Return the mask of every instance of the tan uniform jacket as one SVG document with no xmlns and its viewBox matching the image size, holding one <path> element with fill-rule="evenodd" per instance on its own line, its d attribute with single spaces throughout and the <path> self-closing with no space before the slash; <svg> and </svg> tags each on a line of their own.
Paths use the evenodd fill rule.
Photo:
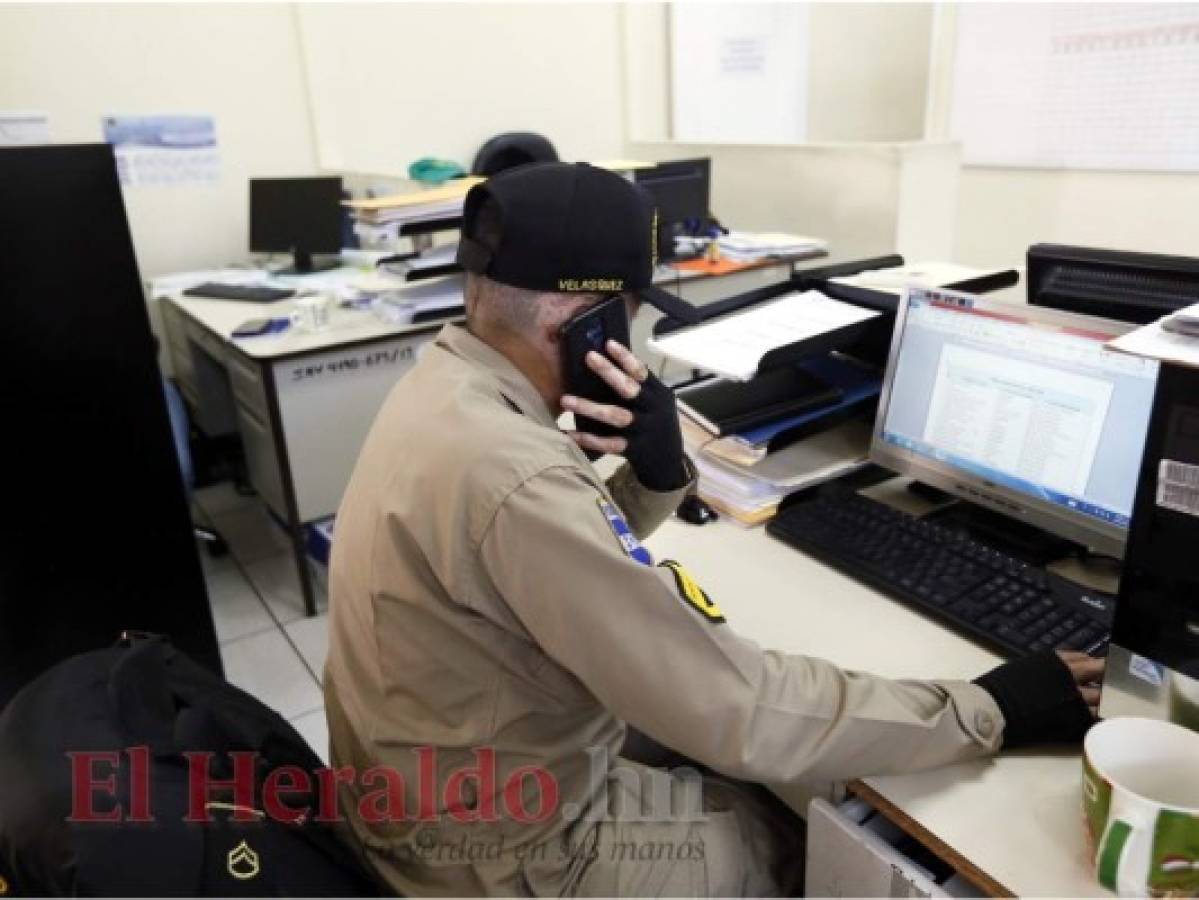
<svg viewBox="0 0 1199 900">
<path fill-rule="evenodd" d="M 334 765 L 391 766 L 402 775 L 407 816 L 418 810 L 421 758 L 414 747 L 435 746 L 438 791 L 456 768 L 476 762 L 472 747 L 495 748 L 498 792 L 519 766 L 539 765 L 554 773 L 561 803 L 576 812 L 606 807 L 609 788 L 599 768 L 615 761 L 628 722 L 663 744 L 729 776 L 774 783 L 833 779 L 930 767 L 994 751 L 1001 740 L 1002 715 L 986 691 L 965 682 L 892 681 L 839 669 L 825 661 L 762 650 L 721 620 L 713 605 L 665 565 L 650 565 L 612 517 L 618 510 L 636 535 L 644 536 L 674 508 L 683 493 L 656 494 L 641 486 L 626 465 L 605 484 L 553 417 L 530 383 L 501 355 L 458 326 L 447 326 L 388 398 L 364 446 L 338 517 L 331 564 L 331 644 L 325 679 Z M 554 857 L 524 858 L 512 848 L 570 837 L 570 823 L 557 812 L 529 825 L 503 815 L 494 823 L 368 822 L 356 809 L 371 786 L 358 781 L 342 788 L 343 811 L 371 859 L 398 890 L 410 893 L 556 893 L 567 890 L 579 864 L 568 849 Z M 518 781 L 531 810 L 538 806 L 536 780 Z M 485 810 L 489 786 L 467 799 Z"/>
</svg>

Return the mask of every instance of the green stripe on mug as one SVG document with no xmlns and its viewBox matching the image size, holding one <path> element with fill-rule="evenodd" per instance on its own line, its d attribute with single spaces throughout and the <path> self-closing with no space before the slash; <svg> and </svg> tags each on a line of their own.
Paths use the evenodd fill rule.
<svg viewBox="0 0 1199 900">
<path fill-rule="evenodd" d="M 1117 891 L 1117 876 L 1120 858 L 1132 830 L 1131 825 L 1119 820 L 1113 820 L 1110 825 L 1101 843 L 1100 854 L 1098 864 L 1098 877 L 1101 884 L 1110 890 Z"/>
</svg>

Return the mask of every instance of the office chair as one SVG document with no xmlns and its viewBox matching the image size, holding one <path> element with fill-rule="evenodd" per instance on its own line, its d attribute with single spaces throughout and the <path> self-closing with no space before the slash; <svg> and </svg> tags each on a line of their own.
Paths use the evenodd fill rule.
<svg viewBox="0 0 1199 900">
<path fill-rule="evenodd" d="M 476 156 L 470 174 L 487 177 L 517 166 L 537 162 L 557 162 L 559 158 L 555 149 L 548 139 L 539 134 L 527 132 L 510 132 L 496 135 L 483 144 Z"/>
</svg>

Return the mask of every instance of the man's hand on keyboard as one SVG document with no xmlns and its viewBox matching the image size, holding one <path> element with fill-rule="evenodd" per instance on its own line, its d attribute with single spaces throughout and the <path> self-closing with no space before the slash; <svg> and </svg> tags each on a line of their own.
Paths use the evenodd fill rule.
<svg viewBox="0 0 1199 900">
<path fill-rule="evenodd" d="M 1078 743 L 1094 721 L 1099 692 L 1094 683 L 1102 674 L 1105 661 L 1074 652 L 1056 653 L 1048 651 L 1012 660 L 979 677 L 975 682 L 993 696 L 1005 719 L 1003 745 L 1005 749 L 1041 744 Z"/>
<path fill-rule="evenodd" d="M 1104 673 L 1106 660 L 1075 651 L 1059 651 L 1058 654 L 1069 669 L 1082 697 L 1093 716 L 1097 715 L 1100 693 L 1099 686 Z"/>
</svg>

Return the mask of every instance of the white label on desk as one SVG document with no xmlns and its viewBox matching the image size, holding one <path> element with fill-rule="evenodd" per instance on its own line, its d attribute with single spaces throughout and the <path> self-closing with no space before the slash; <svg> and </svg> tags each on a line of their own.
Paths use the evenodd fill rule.
<svg viewBox="0 0 1199 900">
<path fill-rule="evenodd" d="M 433 340 L 438 332 L 431 330 L 419 333 L 386 338 L 350 347 L 335 348 L 291 358 L 275 360 L 272 365 L 287 457 L 290 465 L 300 520 L 310 521 L 335 514 L 365 438 L 384 401 L 396 384 L 416 362 L 417 348 Z"/>
<path fill-rule="evenodd" d="M 1160 461 L 1157 491 L 1157 504 L 1161 507 L 1199 517 L 1199 466 L 1166 459 Z"/>
<path fill-rule="evenodd" d="M 378 348 L 372 348 L 359 352 L 321 360 L 299 360 L 290 369 L 287 380 L 293 383 L 315 379 L 332 378 L 369 369 L 413 362 L 415 357 L 413 346 Z"/>
</svg>

